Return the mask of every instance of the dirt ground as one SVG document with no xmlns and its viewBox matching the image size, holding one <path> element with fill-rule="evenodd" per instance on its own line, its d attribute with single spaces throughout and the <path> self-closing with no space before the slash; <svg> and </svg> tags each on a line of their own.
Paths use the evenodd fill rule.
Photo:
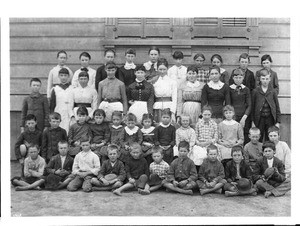
<svg viewBox="0 0 300 226">
<path fill-rule="evenodd" d="M 27 216 L 207 216 L 211 217 L 218 216 L 244 216 L 255 216 L 282 217 L 291 215 L 291 196 L 289 191 L 285 196 L 276 198 L 273 196 L 267 199 L 261 194 L 255 197 L 225 197 L 224 194 L 210 194 L 203 196 L 196 192 L 193 196 L 188 196 L 172 193 L 167 193 L 162 190 L 146 196 L 139 195 L 137 191 L 129 192 L 125 192 L 122 197 L 117 196 L 109 192 L 98 192 L 86 193 L 79 191 L 71 193 L 65 190 L 61 191 L 28 191 L 16 192 L 12 186 L 11 191 L 11 214 L 16 217 Z M 11 162 L 11 177 L 20 175 L 20 168 L 18 162 Z"/>
</svg>

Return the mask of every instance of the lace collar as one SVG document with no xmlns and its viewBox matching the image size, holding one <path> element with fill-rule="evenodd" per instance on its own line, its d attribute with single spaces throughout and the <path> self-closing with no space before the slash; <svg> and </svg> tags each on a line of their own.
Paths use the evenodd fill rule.
<svg viewBox="0 0 300 226">
<path fill-rule="evenodd" d="M 224 85 L 224 83 L 219 80 L 217 83 L 213 82 L 214 81 L 210 81 L 206 84 L 211 88 L 216 90 L 220 90 Z"/>
<path fill-rule="evenodd" d="M 135 69 L 136 67 L 136 65 L 132 62 L 133 63 L 128 63 L 127 60 L 124 66 L 124 67 L 126 70 Z"/>
<path fill-rule="evenodd" d="M 171 124 L 170 122 L 168 125 L 164 125 L 161 121 L 159 125 L 165 128 L 169 127 Z"/>
<path fill-rule="evenodd" d="M 141 129 L 142 133 L 147 134 L 148 134 L 154 131 L 155 127 L 153 126 L 152 126 L 147 129 L 144 128 L 144 127 Z"/>
<path fill-rule="evenodd" d="M 132 135 L 136 133 L 138 131 L 139 127 L 137 126 L 136 125 L 133 129 L 129 129 L 126 125 L 125 130 L 128 135 Z"/>
<path fill-rule="evenodd" d="M 112 125 L 112 128 L 117 129 L 118 129 L 124 126 L 120 125 L 118 126 Z"/>
</svg>

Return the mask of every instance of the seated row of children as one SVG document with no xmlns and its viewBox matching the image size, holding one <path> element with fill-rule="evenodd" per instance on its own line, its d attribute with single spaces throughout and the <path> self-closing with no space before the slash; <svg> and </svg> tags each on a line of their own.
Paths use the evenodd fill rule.
<svg viewBox="0 0 300 226">
<path fill-rule="evenodd" d="M 147 195 L 165 186 L 167 192 L 173 191 L 188 195 L 192 195 L 195 190 L 199 189 L 200 195 L 204 195 L 208 193 L 222 193 L 222 188 L 225 192 L 225 196 L 250 195 L 256 195 L 258 191 L 264 192 L 264 195 L 267 199 L 270 195 L 281 196 L 290 190 L 291 186 L 291 180 L 285 176 L 284 165 L 279 159 L 274 156 L 275 152 L 275 144 L 270 141 L 266 141 L 263 145 L 263 157 L 259 158 L 254 167 L 253 173 L 250 167 L 243 158 L 243 148 L 238 145 L 233 147 L 231 151 L 232 159 L 225 164 L 225 171 L 222 163 L 218 159 L 218 147 L 212 144 L 207 147 L 207 156 L 202 163 L 198 172 L 193 161 L 188 158 L 189 148 L 189 143 L 185 141 L 181 141 L 178 146 L 178 158 L 172 161 L 170 165 L 163 160 L 164 150 L 158 146 L 152 147 L 152 155 L 153 161 L 148 168 L 147 162 L 142 153 L 142 147 L 137 143 L 130 144 L 130 156 L 125 163 L 125 168 L 122 161 L 118 159 L 120 154 L 118 145 L 112 144 L 108 146 L 108 160 L 104 161 L 100 168 L 100 162 L 98 156 L 92 152 L 89 137 L 82 137 L 80 141 L 82 151 L 76 155 L 73 164 L 73 159 L 68 154 L 68 144 L 65 140 L 58 143 L 59 154 L 51 158 L 51 161 L 46 165 L 45 160 L 39 156 L 39 147 L 36 145 L 29 145 L 28 157 L 25 159 L 24 168 L 24 177 L 20 178 L 18 177 L 12 178 L 12 184 L 16 186 L 16 191 L 33 189 L 40 190 L 42 184 L 47 189 L 55 190 L 67 187 L 68 191 L 75 191 L 81 188 L 86 192 L 97 191 L 106 191 L 111 190 L 115 194 L 121 196 L 124 191 L 133 189 L 137 189 L 140 194 Z"/>
</svg>

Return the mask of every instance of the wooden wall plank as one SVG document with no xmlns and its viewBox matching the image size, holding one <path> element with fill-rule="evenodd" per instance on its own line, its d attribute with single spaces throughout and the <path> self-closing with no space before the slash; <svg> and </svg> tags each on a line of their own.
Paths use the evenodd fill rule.
<svg viewBox="0 0 300 226">
<path fill-rule="evenodd" d="M 103 23 L 105 22 L 105 18 L 62 18 L 56 18 L 50 17 L 48 18 L 10 18 L 10 24 L 18 24 L 27 23 L 25 24 L 32 23 L 66 23 L 64 22 L 73 23 Z"/>
<path fill-rule="evenodd" d="M 12 160 L 16 160 L 14 148 L 16 142 L 18 137 L 20 134 L 21 117 L 21 113 L 19 112 L 11 112 L 10 114 L 11 118 L 10 123 L 10 148 L 11 146 L 10 155 L 10 159 Z"/>
<path fill-rule="evenodd" d="M 277 38 L 260 38 L 260 41 L 261 39 L 263 44 L 262 47 L 261 46 L 260 51 L 266 52 L 270 51 L 274 51 L 274 49 L 278 52 L 290 52 L 290 39 L 288 38 L 281 39 Z"/>
<path fill-rule="evenodd" d="M 258 18 L 258 22 L 259 26 L 263 26 L 265 24 L 276 24 L 274 25 L 283 24 L 288 24 L 289 26 L 290 22 L 290 18 Z"/>
<path fill-rule="evenodd" d="M 259 37 L 262 38 L 290 38 L 290 25 L 286 24 L 261 24 L 263 25 L 259 26 Z"/>
</svg>

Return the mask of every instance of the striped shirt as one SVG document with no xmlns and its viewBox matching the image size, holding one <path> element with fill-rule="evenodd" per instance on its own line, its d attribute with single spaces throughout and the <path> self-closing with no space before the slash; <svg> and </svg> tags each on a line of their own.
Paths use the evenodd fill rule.
<svg viewBox="0 0 300 226">
<path fill-rule="evenodd" d="M 202 119 L 196 124 L 195 128 L 196 136 L 197 140 L 201 142 L 205 142 L 212 141 L 213 143 L 217 141 L 218 139 L 218 130 L 216 122 L 211 119 L 207 122 L 206 122 Z"/>
</svg>

